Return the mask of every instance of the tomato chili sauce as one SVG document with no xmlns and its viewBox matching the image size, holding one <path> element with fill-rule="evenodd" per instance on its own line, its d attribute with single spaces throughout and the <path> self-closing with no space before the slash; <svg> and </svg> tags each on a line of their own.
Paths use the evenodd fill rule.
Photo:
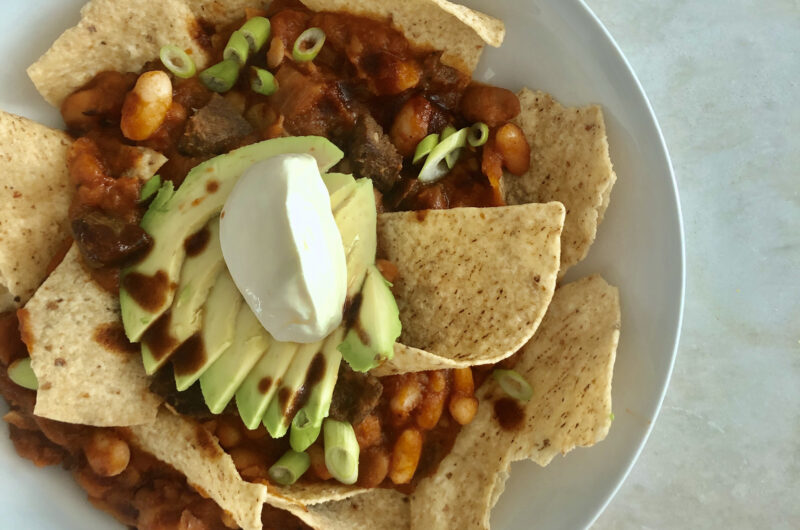
<svg viewBox="0 0 800 530">
<path fill-rule="evenodd" d="M 157 174 L 179 186 L 191 168 L 210 158 L 248 144 L 280 136 L 323 135 L 338 145 L 347 156 L 334 170 L 373 178 L 378 212 L 418 210 L 422 220 L 427 210 L 468 206 L 485 207 L 504 205 L 499 183 L 504 170 L 520 175 L 528 169 L 530 150 L 519 127 L 508 122 L 521 110 L 516 95 L 505 89 L 473 83 L 467 75 L 442 63 L 440 52 L 417 48 L 387 23 L 342 13 L 313 13 L 295 0 L 274 0 L 267 11 L 248 10 L 248 16 L 269 16 L 273 30 L 269 42 L 247 64 L 272 70 L 280 88 L 268 97 L 251 91 L 248 76 L 242 74 L 233 89 L 220 96 L 206 88 L 196 76 L 185 80 L 170 75 L 174 98 L 161 125 L 144 140 L 132 141 L 121 132 L 125 103 L 139 76 L 133 73 L 102 72 L 63 101 L 61 111 L 69 132 L 76 138 L 68 158 L 69 171 L 77 192 L 70 209 L 71 232 L 94 279 L 109 292 L 118 293 L 120 268 L 146 255 L 153 241 L 138 225 L 148 203 L 139 203 L 141 180 L 130 175 L 142 157 L 140 146 L 155 150 L 168 158 Z M 8 312 L 0 316 L 0 392 L 12 407 L 6 417 L 17 452 L 39 466 L 62 464 L 87 491 L 92 502 L 126 524 L 156 528 L 235 528 L 236 524 L 213 503 L 197 494 L 176 470 L 125 443 L 125 429 L 102 429 L 56 422 L 33 416 L 35 393 L 11 383 L 4 368 L 27 353 L 19 335 L 17 315 Z M 491 366 L 415 373 L 379 378 L 351 371 L 343 362 L 331 407 L 331 417 L 353 424 L 361 451 L 358 486 L 392 487 L 409 494 L 420 479 L 432 474 L 451 448 L 462 425 L 471 422 L 478 405 L 473 393 L 490 372 Z M 180 412 L 197 418 L 231 456 L 244 480 L 265 481 L 269 467 L 288 449 L 288 437 L 273 441 L 262 426 L 249 432 L 232 409 L 214 417 L 207 410 L 197 384 L 185 392 L 176 392 L 170 367 L 156 374 L 150 387 Z M 411 162 L 416 146 L 427 134 L 440 133 L 448 126 L 467 127 L 478 121 L 487 124 L 491 134 L 483 147 L 465 147 L 448 175 L 431 185 L 416 180 L 420 167 Z M 322 28 L 327 40 L 315 60 L 299 64 L 291 59 L 291 48 L 301 32 L 310 27 Z M 202 23 L 198 38 L 216 62 L 232 32 L 243 24 L 243 20 L 220 29 Z M 330 481 L 320 440 L 309 448 L 311 467 L 301 482 Z M 266 527 L 307 528 L 290 514 L 265 506 L 263 518 Z M 502 403 L 496 407 L 504 428 L 515 423 Z M 390 263 L 379 259 L 380 270 L 390 281 L 398 270 Z M 158 60 L 148 63 L 142 71 L 166 70 Z M 513 357 L 503 362 L 504 367 L 513 366 Z"/>
</svg>

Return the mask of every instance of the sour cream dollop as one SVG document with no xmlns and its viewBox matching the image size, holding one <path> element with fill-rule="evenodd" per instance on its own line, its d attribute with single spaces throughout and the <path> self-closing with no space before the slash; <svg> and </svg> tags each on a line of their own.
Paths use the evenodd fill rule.
<svg viewBox="0 0 800 530">
<path fill-rule="evenodd" d="M 315 158 L 305 154 L 289 154 L 276 156 L 257 163 L 243 173 L 225 203 L 220 220 L 220 234 L 223 256 L 232 277 L 243 297 L 266 330 L 278 341 L 309 343 L 323 339 L 341 323 L 347 283 L 345 254 L 341 238 L 331 210 L 329 195 L 322 179 Z"/>
</svg>

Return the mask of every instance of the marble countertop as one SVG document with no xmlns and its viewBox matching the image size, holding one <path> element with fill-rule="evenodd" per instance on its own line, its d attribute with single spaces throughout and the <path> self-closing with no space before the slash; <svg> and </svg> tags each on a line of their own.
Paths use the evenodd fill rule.
<svg viewBox="0 0 800 530">
<path fill-rule="evenodd" d="M 663 129 L 678 179 L 685 224 L 687 257 L 687 296 L 683 332 L 673 378 L 662 410 L 639 461 L 611 504 L 594 525 L 594 529 L 661 528 L 800 529 L 800 2 L 796 0 L 586 0 L 621 46 L 646 90 Z"/>
</svg>

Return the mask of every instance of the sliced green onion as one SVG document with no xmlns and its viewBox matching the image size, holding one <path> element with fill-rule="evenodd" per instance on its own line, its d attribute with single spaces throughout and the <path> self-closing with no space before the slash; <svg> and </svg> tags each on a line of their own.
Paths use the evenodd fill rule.
<svg viewBox="0 0 800 530">
<path fill-rule="evenodd" d="M 513 370 L 499 369 L 495 369 L 491 375 L 497 382 L 506 394 L 515 399 L 526 402 L 530 400 L 533 394 L 533 390 L 530 384 L 517 372 Z"/>
<path fill-rule="evenodd" d="M 326 36 L 323 30 L 317 27 L 313 27 L 303 31 L 294 43 L 292 55 L 295 61 L 300 62 L 305 62 L 313 60 L 317 55 L 325 42 Z"/>
<path fill-rule="evenodd" d="M 163 65 L 174 75 L 180 78 L 189 78 L 195 75 L 196 71 L 196 65 L 190 56 L 182 49 L 174 45 L 166 45 L 161 47 L 159 54 L 160 59 Z"/>
<path fill-rule="evenodd" d="M 489 130 L 488 125 L 482 122 L 477 122 L 471 126 L 469 130 L 468 141 L 469 145 L 476 147 L 484 145 L 488 141 L 489 135 Z"/>
<path fill-rule="evenodd" d="M 301 409 L 293 418 L 290 433 L 290 445 L 293 450 L 298 451 L 304 451 L 314 443 L 319 436 L 322 426 L 321 422 L 315 424 L 309 416 L 305 409 Z"/>
<path fill-rule="evenodd" d="M 442 166 L 441 162 L 452 152 L 465 146 L 468 132 L 468 128 L 463 128 L 444 139 L 432 150 L 420 171 L 418 178 L 422 183 L 429 183 L 437 181 L 448 173 L 448 169 Z"/>
<path fill-rule="evenodd" d="M 269 468 L 268 473 L 273 482 L 282 485 L 290 485 L 297 481 L 308 469 L 310 465 L 310 458 L 308 454 L 289 450 L 274 464 Z"/>
<path fill-rule="evenodd" d="M 335 479 L 344 484 L 354 484 L 358 477 L 359 447 L 352 424 L 335 420 L 329 418 L 324 421 L 323 429 L 324 439 L 325 463 L 328 470 Z"/>
<path fill-rule="evenodd" d="M 434 133 L 427 136 L 422 140 L 419 143 L 416 148 L 413 159 L 413 164 L 416 164 L 426 157 L 435 147 L 439 142 L 439 134 Z"/>
<path fill-rule="evenodd" d="M 611 421 L 613 422 L 615 418 L 615 416 L 613 412 L 611 412 L 609 416 L 610 420 Z"/>
<path fill-rule="evenodd" d="M 448 168 L 452 169 L 460 156 L 461 150 L 457 149 L 452 151 L 445 157 L 445 161 L 448 167 Z M 457 132 L 457 131 L 453 125 L 447 125 L 441 134 L 441 139 L 443 140 Z"/>
<path fill-rule="evenodd" d="M 139 202 L 144 202 L 156 193 L 160 188 L 162 183 L 160 175 L 155 175 L 148 180 L 147 180 L 140 190 L 140 195 Z"/>
<path fill-rule="evenodd" d="M 9 377 L 15 384 L 31 390 L 38 390 L 38 380 L 31 366 L 31 357 L 25 357 L 12 362 L 8 367 L 7 372 Z"/>
<path fill-rule="evenodd" d="M 249 56 L 250 46 L 244 34 L 239 30 L 232 33 L 226 46 L 223 52 L 223 59 L 228 60 L 233 60 L 242 65 L 247 62 L 248 56 Z"/>
<path fill-rule="evenodd" d="M 261 49 L 268 39 L 271 31 L 271 25 L 269 20 L 264 17 L 257 16 L 249 19 L 245 23 L 239 30 L 247 40 L 250 52 L 256 52 Z"/>
<path fill-rule="evenodd" d="M 276 92 L 278 87 L 277 81 L 272 73 L 264 69 L 256 67 L 252 67 L 251 88 L 254 92 L 267 96 Z"/>
<path fill-rule="evenodd" d="M 232 88 L 236 82 L 239 72 L 239 64 L 234 60 L 224 60 L 202 71 L 199 76 L 204 85 L 211 90 L 217 92 L 226 92 Z"/>
</svg>

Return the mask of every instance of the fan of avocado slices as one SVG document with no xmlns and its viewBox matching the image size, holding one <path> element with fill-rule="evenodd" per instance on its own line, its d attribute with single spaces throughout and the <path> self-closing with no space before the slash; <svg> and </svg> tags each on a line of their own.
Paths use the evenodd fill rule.
<svg viewBox="0 0 800 530">
<path fill-rule="evenodd" d="M 153 247 L 144 259 L 121 272 L 120 303 L 124 328 L 131 342 L 141 342 L 144 367 L 149 375 L 172 363 L 177 390 L 185 391 L 198 381 L 208 409 L 218 415 L 234 400 L 243 423 L 251 430 L 263 423 L 274 439 L 289 434 L 293 451 L 303 452 L 318 438 L 329 409 L 340 366 L 343 359 L 356 371 L 367 371 L 393 355 L 393 346 L 401 331 L 398 308 L 388 283 L 375 266 L 377 242 L 376 229 L 377 218 L 372 181 L 338 173 L 325 173 L 343 157 L 343 152 L 323 137 L 291 137 L 262 141 L 214 158 L 195 167 L 176 191 L 170 181 L 161 185 L 140 224 L 153 238 Z M 347 275 L 347 312 L 340 326 L 322 340 L 308 345 L 275 340 L 263 327 L 243 299 L 224 263 L 219 240 L 219 213 L 240 175 L 253 164 L 279 154 L 304 153 L 315 157 L 330 195 L 331 208 L 345 251 Z"/>
</svg>

